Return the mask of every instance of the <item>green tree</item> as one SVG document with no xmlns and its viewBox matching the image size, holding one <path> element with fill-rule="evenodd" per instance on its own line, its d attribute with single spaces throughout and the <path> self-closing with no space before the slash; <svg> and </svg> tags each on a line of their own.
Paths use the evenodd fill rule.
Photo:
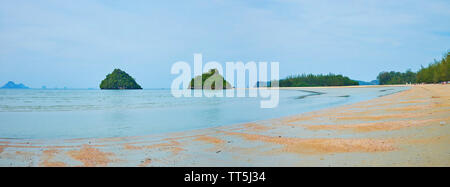
<svg viewBox="0 0 450 187">
<path fill-rule="evenodd" d="M 420 83 L 437 83 L 441 82 L 450 81 L 450 52 L 449 50 L 440 61 L 435 60 L 434 62 L 428 65 L 428 67 L 421 67 L 417 74 L 417 82 Z"/>
<path fill-rule="evenodd" d="M 412 72 L 409 68 L 405 73 L 392 71 L 390 72 L 381 72 L 377 77 L 378 80 L 380 85 L 393 84 L 401 84 L 412 83 L 416 83 L 416 73 Z"/>
<path fill-rule="evenodd" d="M 379 81 L 380 85 L 391 84 L 419 83 L 438 83 L 448 81 L 450 81 L 450 51 L 443 55 L 445 56 L 439 61 L 435 60 L 430 64 L 426 67 L 421 66 L 421 68 L 416 74 L 410 70 L 408 70 L 404 73 L 391 71 L 392 72 L 380 72 L 377 78 Z"/>
</svg>

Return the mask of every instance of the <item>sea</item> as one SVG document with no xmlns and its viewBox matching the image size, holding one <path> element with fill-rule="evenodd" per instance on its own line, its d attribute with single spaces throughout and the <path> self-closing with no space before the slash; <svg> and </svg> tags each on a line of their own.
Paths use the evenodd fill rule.
<svg viewBox="0 0 450 187">
<path fill-rule="evenodd" d="M 279 89 L 279 105 L 274 108 L 260 108 L 260 101 L 268 99 L 259 97 L 174 97 L 169 89 L 119 90 L 103 90 L 71 89 L 63 90 L 33 89 L 20 90 L 10 89 L 0 89 L 0 138 L 23 139 L 65 139 L 88 138 L 102 138 L 136 136 L 148 135 L 215 127 L 277 118 L 369 100 L 409 89 L 408 87 L 395 87 L 317 88 Z"/>
</svg>

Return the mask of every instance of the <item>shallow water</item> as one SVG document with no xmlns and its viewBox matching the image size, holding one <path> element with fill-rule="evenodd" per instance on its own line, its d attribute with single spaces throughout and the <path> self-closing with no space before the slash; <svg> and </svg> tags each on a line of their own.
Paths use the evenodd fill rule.
<svg viewBox="0 0 450 187">
<path fill-rule="evenodd" d="M 280 98 L 278 107 L 269 109 L 260 108 L 260 101 L 266 99 L 257 97 L 211 98 L 203 97 L 177 98 L 173 97 L 169 90 L 18 90 L 0 90 L 0 138 L 49 139 L 59 139 L 112 137 L 133 136 L 180 131 L 249 122 L 286 116 L 363 101 L 409 89 L 405 87 L 370 87 L 368 88 L 309 88 L 293 90 L 280 90 Z"/>
</svg>

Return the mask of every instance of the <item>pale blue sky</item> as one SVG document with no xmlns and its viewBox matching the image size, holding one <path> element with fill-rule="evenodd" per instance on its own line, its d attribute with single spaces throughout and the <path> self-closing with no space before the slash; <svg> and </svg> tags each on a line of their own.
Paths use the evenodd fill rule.
<svg viewBox="0 0 450 187">
<path fill-rule="evenodd" d="M 300 73 L 326 73 L 331 72 L 345 75 L 358 80 L 374 80 L 380 71 L 387 70 L 404 71 L 409 68 L 415 71 L 439 57 L 450 48 L 450 0 L 403 0 L 327 1 L 261 0 L 249 1 L 227 0 L 180 0 L 176 1 L 120 0 L 106 0 L 102 1 L 86 0 L 0 0 L 0 85 L 10 80 L 23 83 L 28 86 L 37 87 L 44 85 L 48 87 L 97 88 L 100 81 L 115 68 L 120 68 L 128 72 L 145 88 L 168 88 L 175 76 L 170 74 L 171 65 L 177 61 L 193 62 L 193 53 L 202 53 L 205 61 L 218 61 L 224 63 L 228 61 L 280 61 L 280 77 Z"/>
</svg>

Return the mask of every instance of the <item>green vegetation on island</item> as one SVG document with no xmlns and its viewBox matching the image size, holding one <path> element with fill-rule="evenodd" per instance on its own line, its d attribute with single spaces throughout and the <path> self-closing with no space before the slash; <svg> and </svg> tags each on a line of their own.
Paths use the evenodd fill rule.
<svg viewBox="0 0 450 187">
<path fill-rule="evenodd" d="M 420 70 L 416 73 L 409 70 L 404 73 L 391 71 L 392 72 L 382 72 L 378 75 L 377 79 L 380 81 L 380 85 L 393 84 L 419 83 L 437 83 L 450 81 L 450 52 L 447 52 L 445 56 L 439 61 L 435 61 L 430 64 L 426 68 L 422 66 Z"/>
<path fill-rule="evenodd" d="M 328 86 L 342 86 L 359 85 L 358 81 L 351 80 L 351 79 L 345 76 L 341 75 L 336 75 L 331 73 L 326 75 L 321 74 L 317 75 L 310 74 L 294 75 L 288 76 L 287 78 L 279 80 L 279 86 L 282 87 L 301 87 Z"/>
<path fill-rule="evenodd" d="M 140 85 L 136 83 L 135 79 L 129 75 L 125 72 L 119 69 L 115 69 L 112 73 L 107 75 L 105 79 L 101 82 L 100 87 L 100 89 L 142 89 Z"/>
<path fill-rule="evenodd" d="M 212 69 L 208 72 L 204 73 L 200 76 L 201 75 L 197 76 L 191 80 L 189 87 L 189 89 L 223 89 L 228 89 L 232 88 L 231 84 L 226 81 L 223 76 L 219 74 L 217 69 Z M 194 85 L 195 81 L 201 82 L 201 85 Z M 223 82 L 222 83 L 222 87 L 219 86 L 218 83 Z M 217 88 L 216 88 L 216 84 L 217 86 Z"/>
</svg>

